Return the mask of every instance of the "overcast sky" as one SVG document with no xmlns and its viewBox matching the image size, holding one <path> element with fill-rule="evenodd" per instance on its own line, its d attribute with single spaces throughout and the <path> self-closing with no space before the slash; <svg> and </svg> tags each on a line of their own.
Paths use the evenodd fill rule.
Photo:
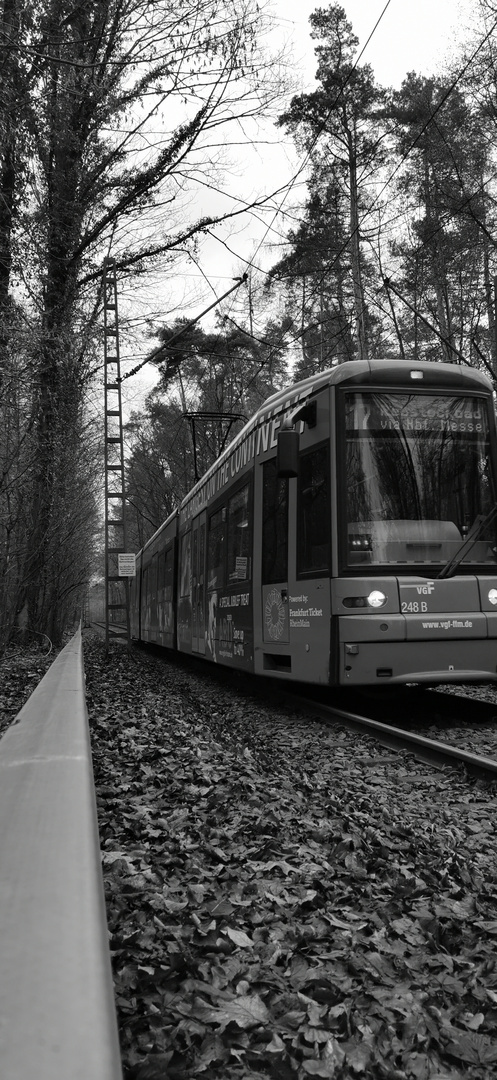
<svg viewBox="0 0 497 1080">
<path fill-rule="evenodd" d="M 362 62 L 372 63 L 378 81 L 384 85 L 399 86 L 408 71 L 414 70 L 422 74 L 431 74 L 450 46 L 453 34 L 464 25 L 466 16 L 471 9 L 472 0 L 391 0 L 364 54 Z M 281 34 L 293 37 L 296 59 L 301 59 L 303 73 L 312 78 L 315 68 L 313 45 L 309 37 L 309 15 L 319 7 L 327 9 L 328 3 L 324 0 L 272 0 L 272 5 Z M 340 0 L 362 48 L 366 42 L 386 6 L 386 0 Z"/>
<path fill-rule="evenodd" d="M 464 40 L 473 0 L 391 0 L 386 8 L 387 0 L 340 0 L 359 40 L 359 49 L 366 47 L 360 62 L 372 64 L 378 82 L 385 86 L 399 87 L 407 73 L 413 70 L 420 74 L 433 74 L 450 52 L 455 37 Z M 279 226 L 285 234 L 290 221 L 275 220 L 275 229 L 266 230 L 273 214 L 239 217 L 231 232 L 221 226 L 214 229 L 213 236 L 206 238 L 199 251 L 199 265 L 185 264 L 183 272 L 164 282 L 160 291 L 164 304 L 164 318 L 169 319 L 180 313 L 189 318 L 198 315 L 205 307 L 229 288 L 235 276 L 245 270 L 253 258 L 256 266 L 267 268 L 279 257 Z M 271 0 L 270 6 L 274 19 L 274 47 L 286 41 L 294 56 L 292 68 L 302 92 L 313 88 L 316 65 L 314 43 L 310 37 L 309 15 L 319 7 L 328 8 L 327 0 Z M 290 180 L 299 164 L 291 139 L 286 148 L 282 145 L 282 132 L 270 125 L 269 140 L 277 146 L 263 145 L 242 163 L 235 178 L 226 178 L 225 189 L 248 202 L 256 190 L 269 193 Z M 222 208 L 199 188 L 199 204 L 194 208 L 199 215 Z M 287 197 L 279 196 L 275 201 L 284 210 L 293 206 L 300 195 L 296 184 Z M 144 310 L 152 302 L 150 294 L 144 300 Z M 305 187 L 301 181 L 301 196 L 305 199 Z M 132 382 L 138 389 L 141 381 L 139 377 Z M 143 374 L 145 383 L 149 382 L 146 370 Z"/>
<path fill-rule="evenodd" d="M 420 74 L 433 74 L 450 50 L 454 35 L 462 31 L 472 0 L 391 0 L 386 8 L 387 0 L 340 0 L 359 40 L 359 49 L 366 47 L 360 63 L 372 63 L 378 83 L 399 87 L 408 72 L 414 70 Z M 205 271 L 219 295 L 227 289 L 235 274 L 245 269 L 244 260 L 250 261 L 255 253 L 255 265 L 266 267 L 276 260 L 278 253 L 278 232 L 270 230 L 265 237 L 264 251 L 257 247 L 272 217 L 270 213 L 258 215 L 261 225 L 254 217 L 237 219 L 230 237 L 222 226 L 212 230 L 221 240 L 208 239 L 204 245 Z M 293 72 L 303 92 L 313 87 L 316 64 L 313 42 L 310 37 L 309 15 L 319 7 L 328 8 L 325 0 L 273 0 L 264 10 L 274 12 L 274 44 L 286 42 L 294 57 Z M 285 149 L 281 131 L 270 125 L 267 141 L 276 144 L 253 150 L 233 187 L 235 193 L 248 201 L 257 189 L 268 193 L 291 179 L 300 162 L 290 138 Z M 278 196 L 275 201 L 283 210 L 295 204 L 300 188 L 303 199 L 305 195 L 302 176 L 300 185 L 294 186 L 288 196 Z M 275 245 L 273 249 L 268 248 L 268 242 Z M 204 205 L 202 211 L 212 208 Z"/>
</svg>

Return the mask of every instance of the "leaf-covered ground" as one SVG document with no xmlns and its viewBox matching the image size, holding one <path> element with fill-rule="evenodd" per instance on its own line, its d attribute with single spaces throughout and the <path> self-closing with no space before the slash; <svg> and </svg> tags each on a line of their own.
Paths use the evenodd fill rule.
<svg viewBox="0 0 497 1080">
<path fill-rule="evenodd" d="M 100 641 L 86 641 L 86 669 L 109 925 L 126 1077 L 142 1080 L 265 1078 L 305 1080 L 309 1076 L 344 1078 L 487 1078 L 497 1072 L 497 865 L 495 835 L 496 796 L 490 788 L 420 765 L 354 735 L 250 699 L 205 674 L 194 675 L 149 657 L 133 656 L 116 646 L 107 661 Z"/>
<path fill-rule="evenodd" d="M 4 734 L 53 662 L 56 654 L 52 649 L 46 646 L 33 645 L 28 647 L 9 646 L 0 658 L 0 737 Z"/>
</svg>

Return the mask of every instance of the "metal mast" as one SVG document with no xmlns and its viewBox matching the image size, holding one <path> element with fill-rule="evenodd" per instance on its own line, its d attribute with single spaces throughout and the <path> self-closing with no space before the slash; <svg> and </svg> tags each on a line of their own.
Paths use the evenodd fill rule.
<svg viewBox="0 0 497 1080">
<path fill-rule="evenodd" d="M 105 259 L 103 273 L 104 319 L 104 441 L 105 463 L 105 642 L 108 649 L 109 638 L 125 640 L 129 643 L 130 637 L 129 577 L 124 575 L 126 559 L 119 558 L 127 552 L 125 511 L 124 454 L 117 295 L 115 260 Z"/>
</svg>

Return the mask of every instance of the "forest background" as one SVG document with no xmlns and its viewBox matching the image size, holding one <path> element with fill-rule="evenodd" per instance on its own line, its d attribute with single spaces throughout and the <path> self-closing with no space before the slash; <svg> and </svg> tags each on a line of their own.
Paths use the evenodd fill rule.
<svg viewBox="0 0 497 1080">
<path fill-rule="evenodd" d="M 268 48 L 268 18 L 253 0 L 31 0 L 2 0 L 0 31 L 1 92 L 0 97 L 0 649 L 22 632 L 59 640 L 78 612 L 101 557 L 103 465 L 103 376 L 102 265 L 113 258 L 120 287 L 129 299 L 137 289 L 154 297 L 186 255 L 195 263 L 199 242 L 219 223 L 236 226 L 242 208 L 199 213 L 193 183 L 215 192 L 231 147 L 256 140 L 261 117 L 294 140 L 300 164 L 286 189 L 255 197 L 249 212 L 270 212 L 280 231 L 270 270 L 260 275 L 249 262 L 238 268 L 243 281 L 207 327 L 180 311 L 164 320 L 151 302 L 144 340 L 132 301 L 124 308 L 122 329 L 142 357 L 152 353 L 159 378 L 142 407 L 128 418 L 127 431 L 128 550 L 138 549 L 177 504 L 194 480 L 192 429 L 184 413 L 206 412 L 217 416 L 196 426 L 197 468 L 206 469 L 227 439 L 226 415 L 239 414 L 230 434 L 280 385 L 350 359 L 377 356 L 471 364 L 497 381 L 495 308 L 497 160 L 497 2 L 477 0 L 472 29 L 446 67 L 430 77 L 410 72 L 398 90 L 380 86 L 360 53 L 353 28 L 340 4 L 316 9 L 309 21 L 316 59 L 316 83 L 310 92 L 294 93 L 285 58 Z M 291 228 L 280 226 L 282 200 Z"/>
</svg>

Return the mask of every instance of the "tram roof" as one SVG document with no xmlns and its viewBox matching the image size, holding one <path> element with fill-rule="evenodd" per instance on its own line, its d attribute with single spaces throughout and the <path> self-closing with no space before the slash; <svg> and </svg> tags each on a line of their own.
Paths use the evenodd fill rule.
<svg viewBox="0 0 497 1080">
<path fill-rule="evenodd" d="M 267 399 L 185 497 L 180 505 L 180 510 L 203 485 L 212 473 L 232 454 L 234 449 L 259 425 L 281 414 L 329 385 L 348 384 L 387 386 L 410 386 L 410 372 L 422 373 L 422 380 L 415 376 L 413 381 L 418 388 L 421 381 L 424 387 L 450 388 L 463 390 L 476 389 L 491 391 L 492 386 L 488 378 L 474 369 L 460 365 L 425 361 L 411 362 L 398 358 L 394 359 L 377 359 L 369 361 L 346 361 L 318 374 L 284 388 Z"/>
<path fill-rule="evenodd" d="M 347 361 L 280 391 L 265 401 L 256 415 L 259 420 L 280 411 L 278 407 L 285 403 L 290 396 L 308 396 L 328 385 L 335 385 L 343 383 L 353 383 L 384 385 L 410 385 L 411 372 L 422 373 L 422 379 L 418 379 L 424 386 L 457 388 L 491 390 L 492 386 L 489 379 L 472 367 L 447 363 L 424 361 L 411 362 L 398 358 L 393 359 L 376 359 L 368 361 Z"/>
</svg>

